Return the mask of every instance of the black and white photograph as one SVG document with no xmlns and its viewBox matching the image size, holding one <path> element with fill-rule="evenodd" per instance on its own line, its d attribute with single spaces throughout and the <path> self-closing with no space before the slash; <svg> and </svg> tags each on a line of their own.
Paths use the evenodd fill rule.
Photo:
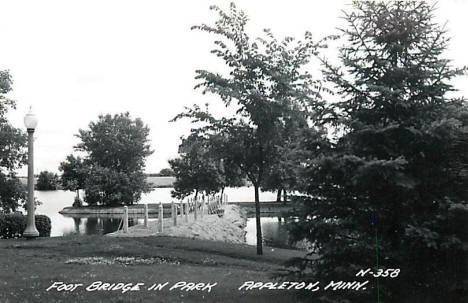
<svg viewBox="0 0 468 303">
<path fill-rule="evenodd" d="M 0 303 L 111 302 L 173 302 L 462 303 L 468 303 L 468 0 L 269 0 L 23 0 L 0 0 Z"/>
</svg>

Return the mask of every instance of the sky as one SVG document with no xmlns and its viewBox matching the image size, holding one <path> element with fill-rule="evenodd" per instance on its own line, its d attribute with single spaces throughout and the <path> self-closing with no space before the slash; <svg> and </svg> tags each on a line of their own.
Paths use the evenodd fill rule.
<svg viewBox="0 0 468 303">
<path fill-rule="evenodd" d="M 17 101 L 17 108 L 7 115 L 14 126 L 24 128 L 23 118 L 31 105 L 39 120 L 35 136 L 35 172 L 46 170 L 57 172 L 60 164 L 79 141 L 75 136 L 80 128 L 84 129 L 101 114 L 129 112 L 133 118 L 140 117 L 150 128 L 151 147 L 155 151 L 147 160 L 146 173 L 156 172 L 168 166 L 168 160 L 177 156 L 177 151 L 181 136 L 189 134 L 190 126 L 189 121 L 168 122 L 188 105 L 209 103 L 214 114 L 221 115 L 227 112 L 218 97 L 202 94 L 200 90 L 195 90 L 195 70 L 202 69 L 213 71 L 222 70 L 222 62 L 211 53 L 214 37 L 206 33 L 189 30 L 191 26 L 216 21 L 216 14 L 208 9 L 212 3 L 227 8 L 230 1 L 218 0 L 173 0 L 169 1 L 119 0 L 80 0 L 72 1 L 54 0 L 28 1 L 0 0 L 0 70 L 9 70 L 13 78 L 13 90 L 8 96 Z M 250 17 L 247 30 L 253 37 L 261 35 L 264 28 L 270 28 L 278 38 L 289 36 L 300 38 L 305 31 L 310 31 L 316 39 L 336 33 L 336 27 L 342 24 L 342 10 L 349 8 L 349 0 L 297 0 L 283 1 L 261 0 L 237 0 L 236 5 Z M 447 55 L 458 66 L 468 65 L 468 22 L 466 15 L 468 4 L 466 0 L 439 0 L 436 20 L 440 23 L 446 22 L 452 40 Z M 468 98 L 468 79 L 466 77 L 453 83 Z M 331 49 L 324 54 L 333 57 L 335 51 Z M 19 174 L 25 174 L 24 168 Z"/>
</svg>

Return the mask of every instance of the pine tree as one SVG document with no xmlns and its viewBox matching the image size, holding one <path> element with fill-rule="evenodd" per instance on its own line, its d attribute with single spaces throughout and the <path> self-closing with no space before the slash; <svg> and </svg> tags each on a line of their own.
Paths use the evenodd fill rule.
<svg viewBox="0 0 468 303">
<path fill-rule="evenodd" d="M 378 290 L 381 302 L 459 302 L 464 293 L 466 299 L 468 247 L 467 242 L 468 192 L 458 165 L 453 166 L 457 141 L 465 136 L 468 124 L 467 105 L 463 99 L 452 99 L 447 96 L 455 90 L 450 83 L 451 79 L 464 73 L 465 69 L 454 68 L 444 56 L 449 40 L 444 29 L 433 21 L 434 8 L 425 2 L 405 1 L 354 1 L 352 11 L 344 15 L 348 25 L 341 33 L 347 40 L 340 50 L 340 58 L 344 69 L 336 68 L 324 60 L 326 78 L 333 84 L 341 101 L 334 103 L 330 106 L 334 113 L 327 121 L 343 133 L 320 150 L 317 133 L 311 132 L 299 144 L 303 150 L 306 167 L 302 170 L 303 183 L 297 189 L 307 194 L 302 198 L 303 206 L 299 222 L 292 230 L 297 239 L 306 238 L 315 244 L 315 250 L 302 260 L 298 260 L 298 274 L 306 275 L 312 280 L 355 280 L 359 269 L 372 268 L 374 273 L 388 269 L 402 269 L 397 278 L 379 278 L 378 282 L 371 276 L 363 279 L 371 280 L 367 290 L 357 293 L 346 293 L 345 297 L 353 302 L 375 302 L 375 295 Z M 341 296 L 330 292 L 323 298 L 336 299 Z"/>
</svg>

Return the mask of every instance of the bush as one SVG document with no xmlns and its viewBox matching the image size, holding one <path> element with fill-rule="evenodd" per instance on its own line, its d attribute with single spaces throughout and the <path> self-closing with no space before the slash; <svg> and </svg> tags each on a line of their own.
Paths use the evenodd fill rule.
<svg viewBox="0 0 468 303">
<path fill-rule="evenodd" d="M 36 227 L 39 232 L 39 237 L 50 237 L 51 227 L 51 221 L 49 217 L 45 215 L 36 215 L 35 217 L 35 221 Z"/>
<path fill-rule="evenodd" d="M 75 207 L 81 207 L 83 206 L 83 202 L 82 201 L 79 197 L 75 197 L 74 202 L 72 206 Z"/>
<path fill-rule="evenodd" d="M 21 237 L 22 234 L 26 226 L 25 216 L 20 213 L 12 213 L 14 214 L 0 215 L 0 238 L 5 238 L 3 239 Z"/>
<path fill-rule="evenodd" d="M 12 214 L 0 214 L 0 238 L 2 239 L 17 238 L 21 237 L 27 225 L 27 216 L 20 213 L 14 213 Z M 36 227 L 39 232 L 39 237 L 50 237 L 51 226 L 51 222 L 50 218 L 44 215 L 36 215 L 35 218 Z"/>
</svg>

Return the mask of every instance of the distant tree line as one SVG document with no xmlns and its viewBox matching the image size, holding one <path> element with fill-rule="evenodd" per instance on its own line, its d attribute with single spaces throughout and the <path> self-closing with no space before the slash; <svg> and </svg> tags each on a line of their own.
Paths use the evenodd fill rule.
<svg viewBox="0 0 468 303">
<path fill-rule="evenodd" d="M 57 190 L 60 185 L 60 180 L 59 176 L 55 173 L 47 171 L 41 171 L 38 176 L 36 186 L 35 184 L 35 189 L 38 190 L 48 191 L 49 190 Z"/>
<path fill-rule="evenodd" d="M 35 189 L 41 191 L 46 191 L 62 189 L 76 191 L 78 200 L 79 198 L 79 189 L 84 189 L 84 184 L 86 176 L 83 165 L 83 161 L 80 157 L 76 157 L 70 154 L 58 169 L 64 173 L 60 176 L 55 173 L 47 171 L 42 171 L 36 176 L 37 180 L 35 185 Z M 159 173 L 145 174 L 145 177 L 171 177 L 175 176 L 171 168 L 164 168 Z M 83 174 L 79 172 L 83 170 Z"/>
<path fill-rule="evenodd" d="M 168 177 L 175 176 L 174 171 L 170 168 L 162 168 L 159 173 L 153 173 L 147 174 L 147 176 L 152 177 Z"/>
</svg>

